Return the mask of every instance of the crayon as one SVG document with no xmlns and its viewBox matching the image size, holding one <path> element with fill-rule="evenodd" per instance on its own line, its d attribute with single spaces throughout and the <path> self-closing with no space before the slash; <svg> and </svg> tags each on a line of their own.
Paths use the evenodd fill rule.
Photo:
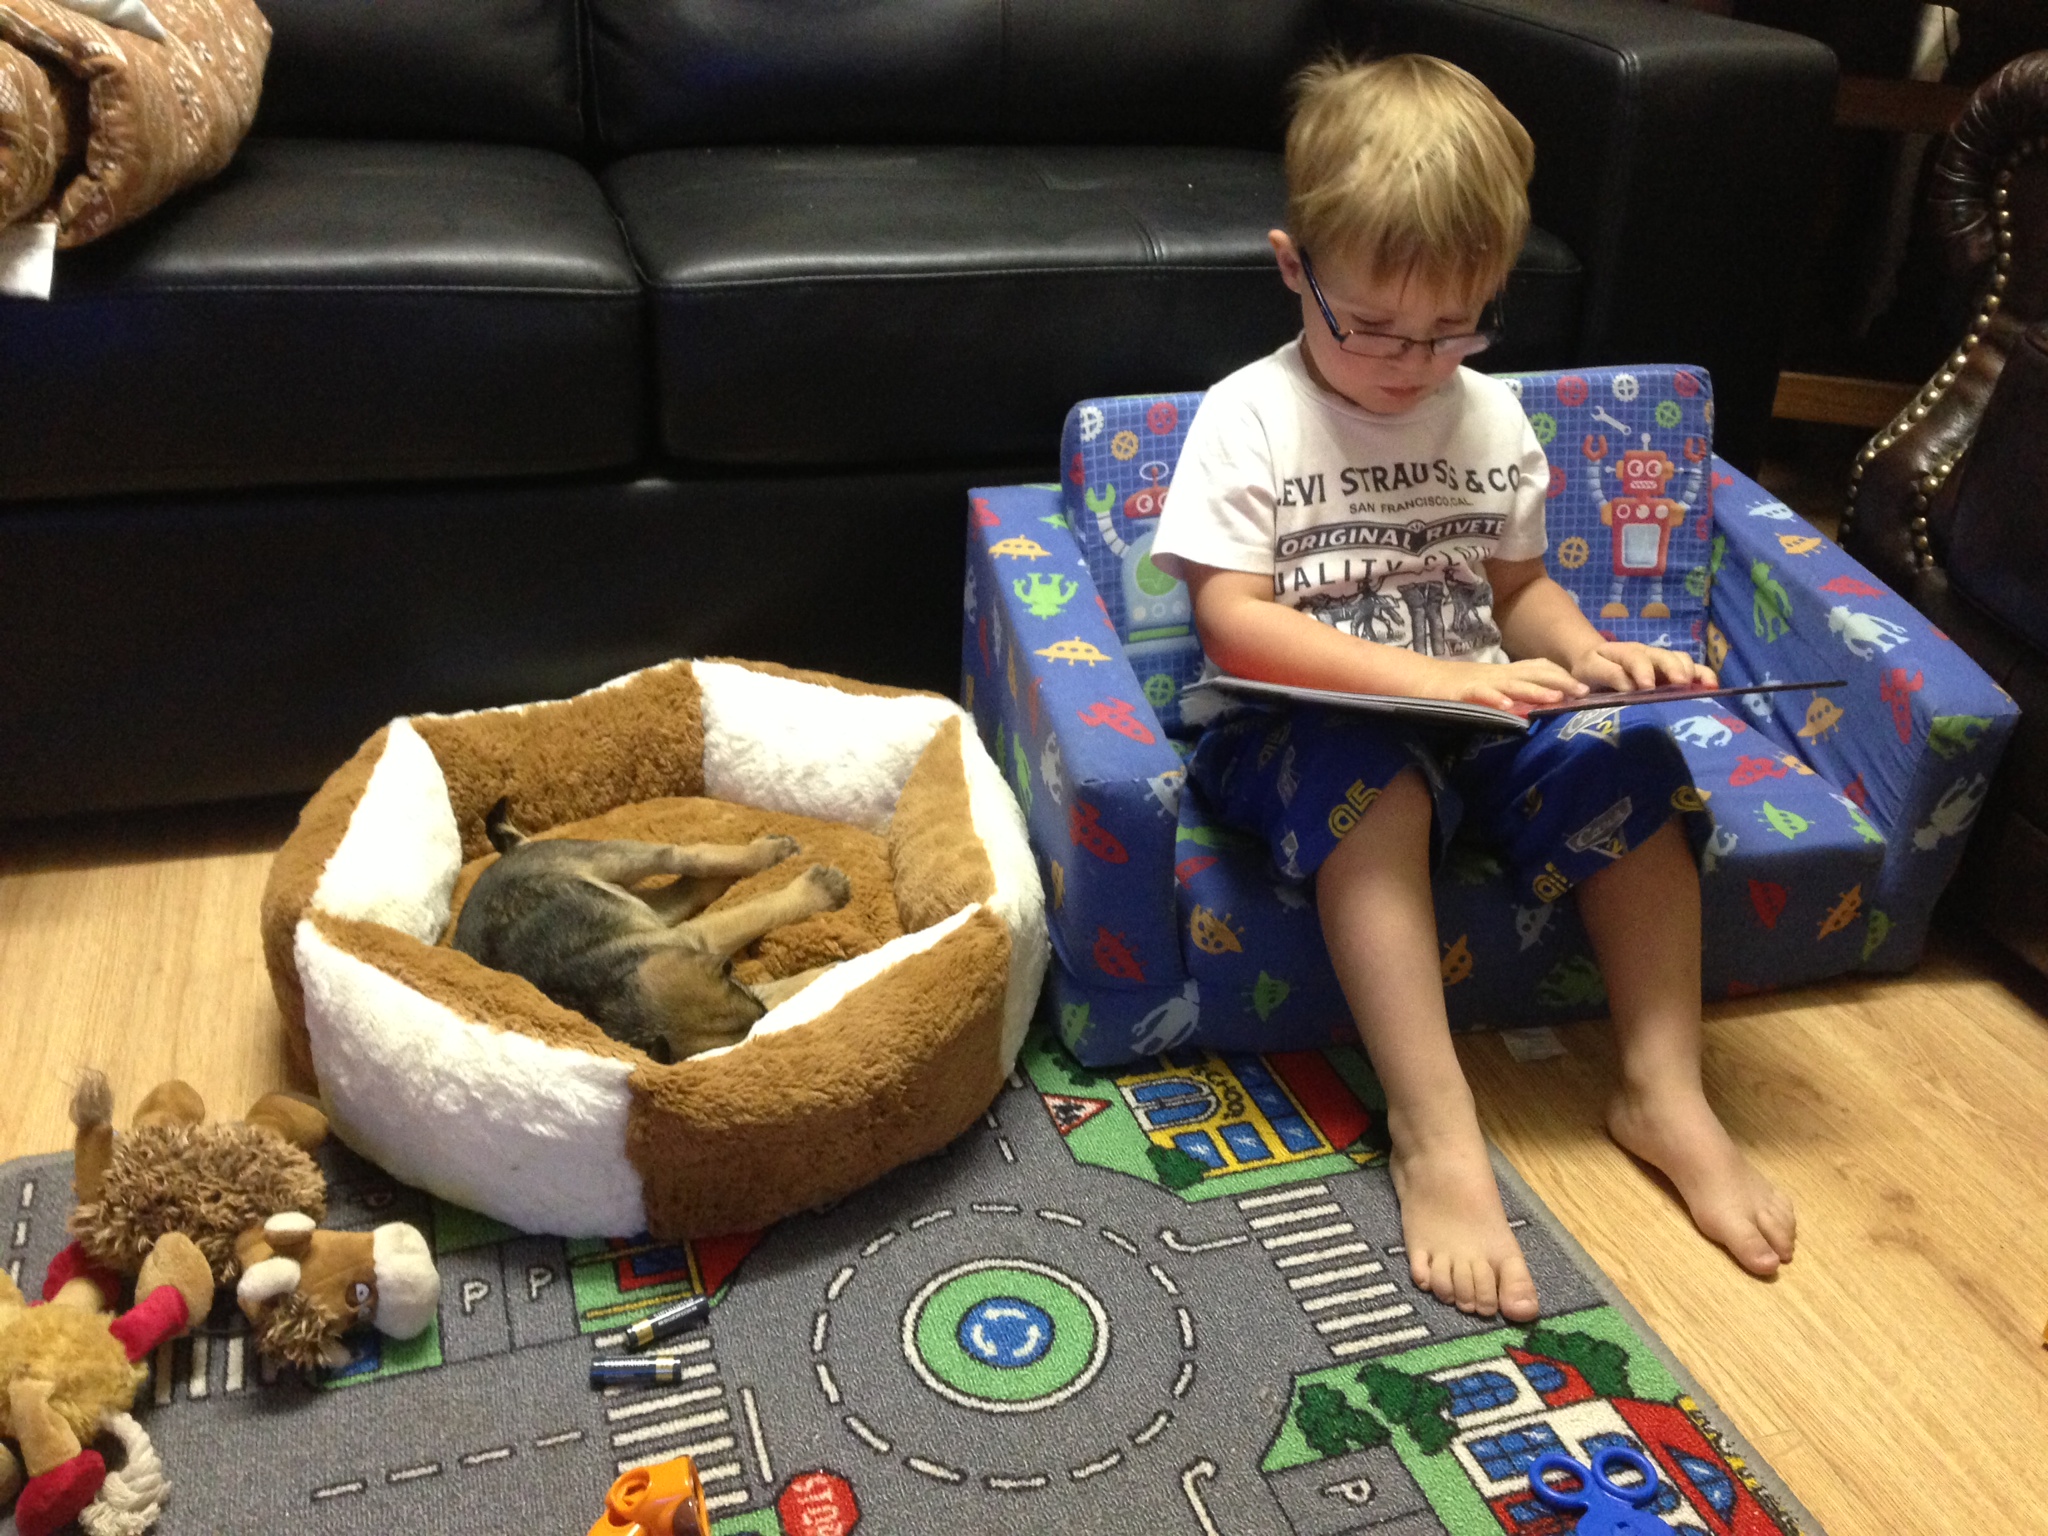
<svg viewBox="0 0 2048 1536">
<path fill-rule="evenodd" d="M 613 1385 L 672 1385 L 681 1381 L 685 1363 L 681 1357 L 669 1355 L 654 1355 L 614 1358 L 600 1358 L 592 1360 L 589 1367 L 589 1384 L 594 1387 Z"/>
<path fill-rule="evenodd" d="M 694 1296 L 659 1311 L 630 1325 L 625 1331 L 626 1342 L 630 1348 L 640 1349 L 707 1322 L 710 1305 L 708 1297 Z"/>
</svg>

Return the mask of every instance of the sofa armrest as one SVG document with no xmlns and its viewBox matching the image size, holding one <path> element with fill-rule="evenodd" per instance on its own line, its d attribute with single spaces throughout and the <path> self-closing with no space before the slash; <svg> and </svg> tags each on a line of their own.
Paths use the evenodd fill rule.
<svg viewBox="0 0 2048 1536">
<path fill-rule="evenodd" d="M 1715 532 L 1707 641 L 1708 656 L 1731 682 L 1843 677 L 1846 686 L 1823 693 L 1783 692 L 1745 698 L 1750 718 L 1836 785 L 1887 842 L 1886 858 L 1876 893 L 1865 893 L 1865 907 L 1885 914 L 1864 957 L 1864 969 L 1900 970 L 1917 960 L 1935 899 L 1950 878 L 2019 713 L 2013 701 L 1984 671 L 1904 599 L 1748 477 L 1716 463 Z"/>
<path fill-rule="evenodd" d="M 1750 467 L 1759 459 L 1774 394 L 1784 320 L 1812 240 L 1811 200 L 1829 140 L 1837 71 L 1831 51 L 1810 39 L 1677 6 L 1592 0 L 1336 0 L 1339 32 L 1351 49 L 1432 52 L 1482 77 L 1527 128 L 1538 150 L 1531 194 L 1534 222 L 1568 243 L 1586 268 L 1576 363 L 1589 364 L 1684 358 L 1708 367 L 1717 392 L 1716 446 L 1733 462 Z"/>
<path fill-rule="evenodd" d="M 1185 771 L 1127 660 L 1064 515 L 1057 486 L 1017 486 L 973 491 L 970 501 L 962 695 L 990 749 L 1019 796 L 1046 884 L 1051 940 L 1070 972 L 1102 987 L 1138 989 L 1180 984 L 1186 977 L 1179 943 L 1173 869 L 1179 797 Z"/>
<path fill-rule="evenodd" d="M 2005 385 L 2009 360 L 2025 362 L 2028 332 L 2048 321 L 2048 254 L 2038 182 L 2013 174 L 2048 130 L 2048 54 L 2035 52 L 2014 59 L 1979 87 L 1938 148 L 1929 177 L 1928 211 L 1951 272 L 1969 283 L 1973 312 L 1955 344 L 1911 402 L 1873 436 L 1854 464 L 1840 533 L 1845 546 L 1936 620 L 1969 635 L 1972 655 L 2017 651 L 1952 591 L 1945 566 L 1957 547 L 1956 496 L 1982 459 L 1969 454 Z M 2007 656 L 1996 656 L 1988 663 L 2003 676 Z"/>
</svg>

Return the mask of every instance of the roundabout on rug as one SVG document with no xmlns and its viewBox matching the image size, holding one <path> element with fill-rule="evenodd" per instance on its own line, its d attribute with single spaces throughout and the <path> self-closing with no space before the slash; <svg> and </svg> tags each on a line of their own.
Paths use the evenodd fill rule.
<svg viewBox="0 0 2048 1536">
<path fill-rule="evenodd" d="M 902 1336 L 906 1358 L 927 1387 L 953 1403 L 994 1413 L 1027 1413 L 1058 1406 L 1093 1382 L 1109 1354 L 1111 1323 L 1101 1303 L 1081 1282 L 1055 1268 L 1025 1259 L 982 1259 L 961 1264 L 933 1278 L 914 1297 L 904 1316 Z"/>
<path fill-rule="evenodd" d="M 854 1439 L 941 1484 L 967 1481 L 1010 1492 L 1090 1480 L 1119 1467 L 1165 1432 L 1196 1382 L 1201 1331 L 1172 1270 L 1142 1256 L 1142 1235 L 1064 1207 L 976 1201 L 915 1212 L 899 1229 L 876 1235 L 835 1272 L 812 1322 L 813 1367 L 822 1399 Z M 905 1400 L 899 1385 L 905 1362 L 929 1400 Z"/>
</svg>

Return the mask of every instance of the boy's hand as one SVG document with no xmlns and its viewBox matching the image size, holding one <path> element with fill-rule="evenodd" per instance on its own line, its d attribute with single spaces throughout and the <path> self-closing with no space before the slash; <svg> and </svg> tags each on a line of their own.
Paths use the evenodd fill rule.
<svg viewBox="0 0 2048 1536">
<path fill-rule="evenodd" d="M 1438 660 L 1438 681 L 1425 696 L 1509 709 L 1519 704 L 1547 705 L 1582 696 L 1589 690 L 1587 684 L 1574 678 L 1566 669 L 1545 657 L 1502 663 Z"/>
<path fill-rule="evenodd" d="M 1680 652 L 1636 642 L 1602 641 L 1580 655 L 1571 670 L 1573 677 L 1599 691 L 1620 691 L 1668 686 L 1717 686 L 1716 673 Z"/>
</svg>

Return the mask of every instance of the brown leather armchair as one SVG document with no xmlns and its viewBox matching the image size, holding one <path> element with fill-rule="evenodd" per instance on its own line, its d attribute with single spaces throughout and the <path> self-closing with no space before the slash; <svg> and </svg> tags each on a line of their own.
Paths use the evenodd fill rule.
<svg viewBox="0 0 2048 1536">
<path fill-rule="evenodd" d="M 2048 51 L 2017 58 L 1979 89 L 1949 135 L 1936 164 L 1931 202 L 1952 270 L 1971 284 L 1974 318 L 1955 349 L 1907 407 L 1860 451 L 1840 534 L 1843 547 L 1915 604 L 2014 697 L 2023 712 L 1951 892 L 1981 924 L 2036 969 L 2048 974 Z"/>
</svg>

